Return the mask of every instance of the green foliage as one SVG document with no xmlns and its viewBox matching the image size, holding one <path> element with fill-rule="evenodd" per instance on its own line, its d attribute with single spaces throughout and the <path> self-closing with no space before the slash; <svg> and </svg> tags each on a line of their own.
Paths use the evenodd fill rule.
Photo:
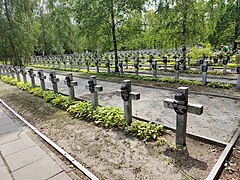
<svg viewBox="0 0 240 180">
<path fill-rule="evenodd" d="M 11 79 L 13 78 L 6 76 L 4 76 L 0 79 L 6 83 L 13 85 L 16 85 L 17 81 L 16 79 Z"/>
<path fill-rule="evenodd" d="M 230 84 L 219 82 L 209 82 L 208 84 L 207 82 L 207 87 L 219 88 L 228 89 L 229 89 L 233 86 Z"/>
<path fill-rule="evenodd" d="M 121 109 L 113 107 L 97 107 L 95 115 L 92 117 L 96 120 L 94 122 L 97 124 L 101 124 L 105 127 L 107 128 L 114 127 L 123 127 L 125 124 L 124 116 L 123 115 L 123 111 Z"/>
<path fill-rule="evenodd" d="M 65 110 L 69 108 L 70 105 L 74 104 L 74 101 L 70 100 L 71 99 L 67 96 L 63 96 L 65 95 L 57 94 L 59 95 L 53 95 L 51 96 L 50 94 L 49 99 L 49 100 L 51 103 L 52 104 Z M 50 100 L 50 98 L 51 98 L 53 99 Z"/>
<path fill-rule="evenodd" d="M 160 134 L 161 136 L 164 130 L 163 125 L 153 124 L 149 122 L 135 121 L 130 125 L 132 126 L 127 126 L 125 129 L 125 131 L 141 139 L 149 140 L 150 139 L 156 139 Z"/>
<path fill-rule="evenodd" d="M 29 93 L 34 95 L 35 96 L 43 98 L 44 96 L 44 94 L 41 88 L 37 87 L 29 89 L 28 93 L 29 91 Z"/>
<path fill-rule="evenodd" d="M 205 43 L 199 43 L 199 45 L 193 47 L 187 55 L 188 58 L 191 58 L 191 60 L 196 60 L 200 59 L 204 55 L 208 57 L 212 56 L 211 44 L 207 43 L 203 44 Z"/>
<path fill-rule="evenodd" d="M 25 85 L 23 81 L 19 81 L 21 82 L 17 82 L 17 84 L 16 84 L 18 88 L 25 91 L 29 91 L 31 88 L 31 86 L 29 82 L 26 84 Z"/>
</svg>

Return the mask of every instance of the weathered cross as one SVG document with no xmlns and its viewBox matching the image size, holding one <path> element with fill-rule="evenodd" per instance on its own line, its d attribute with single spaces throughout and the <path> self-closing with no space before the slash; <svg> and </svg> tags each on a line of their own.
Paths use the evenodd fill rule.
<svg viewBox="0 0 240 180">
<path fill-rule="evenodd" d="M 122 98 L 124 101 L 124 117 L 126 121 L 126 122 L 129 126 L 132 122 L 132 99 L 135 100 L 139 100 L 140 98 L 140 93 L 131 92 L 131 81 L 129 80 L 124 80 L 123 83 L 122 87 L 121 85 L 121 90 L 117 90 L 116 93 L 116 95 L 122 97 Z"/>
<path fill-rule="evenodd" d="M 72 73 L 68 74 L 67 75 L 65 78 L 64 83 L 65 84 L 68 86 L 69 93 L 69 96 L 71 100 L 74 100 L 75 98 L 74 86 L 76 86 L 79 84 L 75 81 L 73 81 L 73 77 Z"/>
<path fill-rule="evenodd" d="M 45 91 L 46 87 L 45 86 L 45 82 L 46 76 L 44 76 L 43 70 L 39 70 L 38 73 L 38 77 L 40 80 L 40 84 L 43 91 Z"/>
<path fill-rule="evenodd" d="M 193 113 L 191 114 L 201 115 L 203 112 L 203 105 L 197 104 L 188 103 L 188 87 L 179 87 L 176 94 L 175 95 L 174 99 L 165 99 L 164 102 L 164 107 L 172 109 L 177 113 L 176 122 L 176 146 L 181 147 L 187 146 L 186 145 L 186 138 L 187 118 L 187 113 Z"/>
<path fill-rule="evenodd" d="M 35 78 L 36 74 L 34 74 L 33 70 L 31 67 L 28 71 L 31 81 L 31 87 L 34 88 L 35 88 L 36 84 L 35 86 Z"/>
<path fill-rule="evenodd" d="M 124 74 L 123 69 L 123 61 L 121 61 L 119 62 L 120 72 L 120 76 L 122 76 Z"/>
<path fill-rule="evenodd" d="M 176 59 L 174 67 L 175 71 L 175 80 L 179 80 L 179 70 L 180 68 L 178 59 L 177 61 Z"/>
<path fill-rule="evenodd" d="M 97 83 L 96 76 L 91 76 L 89 82 L 88 80 L 88 84 L 84 86 L 86 87 L 85 88 L 89 90 L 91 93 L 91 102 L 92 106 L 96 107 L 97 105 L 98 107 L 98 92 L 99 92 L 103 91 L 103 87 L 102 86 L 98 86 Z"/>
<path fill-rule="evenodd" d="M 205 85 L 206 85 L 207 81 L 207 72 L 208 68 L 207 63 L 208 62 L 204 61 L 201 68 L 202 72 L 202 84 Z"/>
<path fill-rule="evenodd" d="M 156 78 L 157 76 L 157 61 L 155 59 L 152 63 L 152 65 L 153 77 Z"/>
<path fill-rule="evenodd" d="M 238 79 L 237 82 L 237 88 L 240 89 L 240 66 L 238 67 L 237 68 Z"/>
<path fill-rule="evenodd" d="M 17 81 L 20 82 L 20 72 L 18 68 L 19 67 L 14 67 L 14 71 L 15 71 L 17 77 Z"/>
<path fill-rule="evenodd" d="M 56 95 L 58 93 L 58 89 L 57 82 L 59 82 L 59 78 L 56 78 L 56 72 L 52 71 L 54 72 L 50 72 L 49 75 L 49 79 L 52 83 L 53 91 Z"/>
<path fill-rule="evenodd" d="M 9 66 L 9 70 L 11 74 L 13 80 L 14 78 L 15 80 L 15 72 L 13 67 L 11 66 Z"/>
<path fill-rule="evenodd" d="M 24 68 L 25 67 L 21 67 L 20 72 L 22 73 L 24 84 L 28 83 L 27 82 L 27 76 L 26 78 L 27 73 Z"/>
<path fill-rule="evenodd" d="M 4 66 L 0 65 L 0 75 L 3 75 L 3 67 Z"/>
<path fill-rule="evenodd" d="M 227 56 L 224 56 L 223 63 L 223 74 L 226 75 L 227 73 L 227 62 L 228 64 Z"/>
</svg>

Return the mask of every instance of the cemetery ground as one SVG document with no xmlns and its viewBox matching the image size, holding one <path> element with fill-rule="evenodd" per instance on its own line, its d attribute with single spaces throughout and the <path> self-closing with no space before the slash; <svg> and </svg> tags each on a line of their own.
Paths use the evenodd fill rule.
<svg viewBox="0 0 240 180">
<path fill-rule="evenodd" d="M 80 121 L 71 117 L 66 113 L 46 103 L 42 100 L 1 82 L 1 91 L 0 96 L 5 101 L 34 125 L 82 163 L 101 179 L 160 179 L 185 179 L 204 179 L 208 174 L 222 152 L 223 148 L 188 138 L 187 142 L 188 150 L 188 154 L 176 151 L 173 147 L 175 136 L 173 132 L 166 133 L 164 137 L 167 142 L 163 145 L 153 142 L 145 142 L 126 135 L 122 131 L 115 129 L 107 129 L 95 126 L 84 121 Z M 235 156 L 231 156 L 232 160 L 229 162 L 222 179 L 226 179 L 239 176 L 239 170 L 237 165 L 239 152 L 239 142 L 234 149 Z M 238 96 L 239 92 L 234 89 L 225 90 L 197 87 L 192 86 L 189 90 L 204 93 L 220 94 L 224 96 Z M 144 81 L 139 81 L 135 80 L 134 82 L 142 85 L 174 88 L 179 85 L 174 84 L 158 83 L 154 82 L 145 84 Z M 106 79 L 116 81 L 117 79 L 113 77 Z M 214 132 L 217 137 L 220 132 Z M 224 102 L 225 106 L 229 105 Z"/>
</svg>

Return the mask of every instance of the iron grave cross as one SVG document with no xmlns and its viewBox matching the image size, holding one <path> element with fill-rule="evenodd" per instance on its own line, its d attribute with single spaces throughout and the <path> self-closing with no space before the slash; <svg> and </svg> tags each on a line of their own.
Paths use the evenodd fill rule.
<svg viewBox="0 0 240 180">
<path fill-rule="evenodd" d="M 188 87 L 179 87 L 176 94 L 175 95 L 174 99 L 165 99 L 164 102 L 164 107 L 172 109 L 177 113 L 176 122 L 176 146 L 183 147 L 181 146 L 186 146 L 186 138 L 187 118 L 187 113 L 193 113 L 191 114 L 201 115 L 203 112 L 203 105 L 197 104 L 188 103 Z"/>
</svg>

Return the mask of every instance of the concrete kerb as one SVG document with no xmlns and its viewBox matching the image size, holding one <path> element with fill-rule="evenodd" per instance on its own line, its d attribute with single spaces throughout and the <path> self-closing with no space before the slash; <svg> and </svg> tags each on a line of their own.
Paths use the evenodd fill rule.
<svg viewBox="0 0 240 180">
<path fill-rule="evenodd" d="M 21 116 L 16 112 L 9 106 L 3 101 L 0 98 L 0 102 L 10 111 L 18 118 L 30 128 L 39 136 L 51 146 L 61 154 L 68 160 L 83 173 L 89 178 L 92 180 L 97 180 L 99 179 L 88 170 L 78 162 L 69 154 L 60 147 L 47 137 L 38 130 L 32 125 L 24 118 Z"/>
</svg>

